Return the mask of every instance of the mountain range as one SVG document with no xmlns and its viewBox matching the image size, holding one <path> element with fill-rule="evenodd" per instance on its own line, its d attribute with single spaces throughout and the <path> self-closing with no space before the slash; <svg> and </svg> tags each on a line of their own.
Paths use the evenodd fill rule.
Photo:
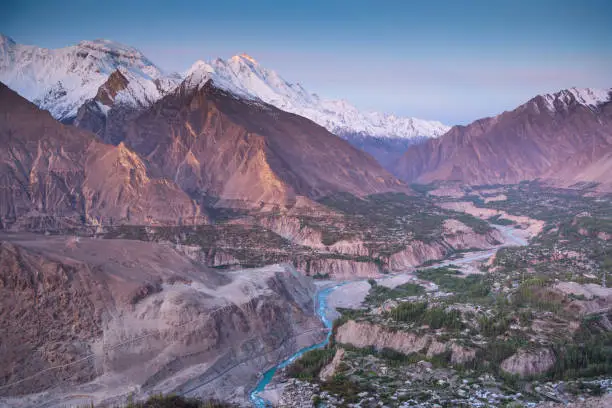
<svg viewBox="0 0 612 408">
<path fill-rule="evenodd" d="M 439 180 L 451 180 L 469 184 L 517 183 L 524 180 L 543 179 L 558 185 L 569 186 L 579 183 L 600 183 L 601 188 L 608 189 L 612 188 L 612 89 L 584 89 L 573 88 L 550 94 L 538 95 L 515 109 L 493 117 L 478 120 L 466 126 L 455 126 L 442 137 L 411 147 L 395 165 L 394 173 L 405 181 L 426 183 Z"/>
<path fill-rule="evenodd" d="M 300 196 L 312 201 L 337 192 L 347 192 L 359 196 L 390 191 L 410 191 L 404 183 L 450 180 L 471 184 L 514 183 L 541 178 L 565 186 L 591 181 L 609 187 L 612 151 L 610 90 L 572 88 L 553 94 L 540 95 L 513 110 L 463 126 L 447 127 L 441 123 L 361 111 L 344 101 L 327 100 L 289 82 L 245 54 L 209 62 L 198 61 L 182 74 L 166 73 L 136 49 L 106 40 L 83 41 L 74 46 L 53 50 L 18 44 L 7 36 L 0 36 L 0 79 L 20 95 L 2 88 L 4 112 L 2 157 L 4 190 L 1 214 L 5 224 L 43 222 L 45 213 L 104 223 L 152 220 L 163 223 L 205 223 L 207 205 L 235 206 L 292 205 Z M 170 211 L 162 215 L 163 201 L 172 196 Z"/>
<path fill-rule="evenodd" d="M 53 51 L 17 45 L 4 36 L 2 52 L 2 76 L 17 91 L 29 96 L 30 102 L 4 84 L 0 85 L 2 120 L 0 124 L 0 165 L 3 169 L 0 202 L 0 221 L 3 227 L 34 230 L 69 229 L 82 225 L 143 224 L 195 224 L 208 222 L 206 208 L 211 205 L 259 207 L 267 205 L 292 205 L 301 197 L 311 201 L 338 192 L 347 192 L 359 196 L 390 191 L 409 191 L 408 187 L 382 168 L 375 159 L 307 118 L 281 110 L 228 84 L 219 74 L 197 64 L 182 78 L 165 74 L 135 50 L 104 41 L 83 42 L 76 46 Z"/>
<path fill-rule="evenodd" d="M 170 92 L 184 79 L 195 74 L 208 74 L 219 88 L 227 90 L 244 98 L 261 100 L 282 110 L 308 118 L 371 154 L 387 167 L 396 160 L 407 147 L 431 137 L 438 137 L 450 128 L 440 122 L 401 117 L 377 112 L 362 112 L 346 101 L 325 99 L 304 89 L 300 84 L 289 83 L 274 71 L 264 68 L 253 58 L 245 54 L 237 55 L 226 60 L 218 58 L 210 62 L 198 61 L 182 74 L 167 74 L 135 48 L 106 40 L 82 41 L 76 45 L 58 49 L 48 49 L 17 43 L 9 37 L 0 35 L 0 80 L 23 96 L 65 123 L 83 123 L 79 116 L 96 116 L 95 123 L 88 123 L 84 126 L 103 135 L 103 140 L 117 144 L 123 136 L 120 122 L 135 111 L 140 111 Z M 102 96 L 112 74 L 115 82 L 110 85 L 115 90 L 112 98 Z M 111 125 L 106 126 L 107 117 Z"/>
</svg>

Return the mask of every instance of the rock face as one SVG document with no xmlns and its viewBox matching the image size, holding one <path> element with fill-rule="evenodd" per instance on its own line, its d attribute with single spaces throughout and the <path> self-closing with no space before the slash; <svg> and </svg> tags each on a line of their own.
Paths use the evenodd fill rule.
<svg viewBox="0 0 612 408">
<path fill-rule="evenodd" d="M 359 278 L 365 278 L 378 277 L 383 271 L 382 265 L 375 263 L 377 262 L 360 261 L 330 257 L 308 260 L 307 261 L 295 260 L 296 268 L 310 276 L 319 275 L 328 275 L 331 279 L 340 280 Z"/>
<path fill-rule="evenodd" d="M 338 343 L 345 344 L 351 344 L 357 347 L 362 348 L 370 346 L 374 346 L 380 349 L 385 348 L 389 348 L 405 354 L 409 354 L 426 350 L 431 340 L 431 336 L 419 336 L 413 333 L 405 332 L 393 332 L 381 326 L 364 322 L 358 322 L 351 320 L 338 328 L 335 339 Z"/>
<path fill-rule="evenodd" d="M 104 142 L 117 145 L 124 140 L 128 123 L 135 118 L 144 110 L 149 107 L 156 101 L 171 91 L 176 86 L 176 82 L 159 79 L 153 80 L 144 80 L 127 69 L 120 67 L 112 73 L 104 83 L 99 87 L 96 95 L 79 107 L 74 121 L 74 125 L 91 131 L 100 137 Z"/>
<path fill-rule="evenodd" d="M 546 372 L 554 366 L 556 358 L 552 350 L 546 348 L 542 348 L 534 351 L 522 350 L 503 361 L 500 366 L 502 370 L 508 373 L 519 375 L 523 377 L 540 374 Z"/>
<path fill-rule="evenodd" d="M 429 261 L 443 259 L 454 251 L 474 248 L 487 249 L 497 245 L 504 239 L 496 228 L 481 234 L 455 219 L 445 221 L 439 239 L 434 241 L 409 240 L 394 253 L 384 255 L 372 248 L 366 236 L 337 241 L 331 245 L 324 245 L 321 232 L 300 223 L 298 218 L 283 214 L 271 216 L 268 215 L 237 221 L 235 225 L 245 225 L 245 229 L 252 223 L 256 223 L 280 235 L 289 241 L 298 244 L 290 248 L 286 244 L 282 248 L 267 250 L 265 246 L 258 247 L 258 241 L 253 243 L 250 249 L 254 253 L 267 254 L 275 259 L 293 263 L 298 270 L 310 276 L 318 276 L 325 275 L 331 279 L 340 280 L 359 278 L 375 278 L 386 272 L 401 272 Z M 198 252 L 196 248 L 187 248 L 190 255 L 211 266 L 220 267 L 230 267 L 240 262 L 221 248 Z M 327 220 L 337 218 L 339 214 L 331 214 Z M 234 244 L 221 242 L 220 247 Z"/>
<path fill-rule="evenodd" d="M 476 354 L 475 350 L 469 349 L 454 343 L 445 344 L 437 341 L 433 336 L 428 334 L 422 335 L 418 335 L 410 332 L 396 331 L 391 330 L 379 325 L 366 322 L 357 322 L 353 320 L 349 320 L 338 328 L 334 339 L 341 344 L 350 344 L 357 347 L 362 348 L 373 346 L 378 349 L 389 348 L 402 353 L 407 354 L 421 352 L 426 353 L 428 357 L 443 353 L 449 350 L 451 353 L 451 361 L 454 363 L 464 363 L 474 359 Z"/>
<path fill-rule="evenodd" d="M 282 214 L 272 216 L 258 217 L 254 222 L 297 244 L 317 250 L 320 258 L 315 260 L 296 257 L 293 260 L 297 268 L 310 275 L 328 275 L 335 279 L 341 279 L 355 277 L 375 277 L 386 271 L 398 272 L 420 265 L 427 261 L 441 259 L 447 256 L 450 252 L 472 248 L 487 249 L 499 244 L 503 239 L 502 235 L 496 228 L 484 233 L 477 233 L 470 227 L 455 219 L 444 220 L 439 239 L 431 242 L 412 240 L 405 244 L 405 248 L 389 255 L 382 256 L 370 247 L 366 237 L 356 237 L 340 240 L 330 245 L 325 245 L 322 241 L 322 233 L 301 222 L 298 214 L 292 209 Z M 315 213 L 312 208 L 309 215 L 325 218 L 332 224 L 334 219 L 342 223 L 337 213 Z"/>
<path fill-rule="evenodd" d="M 55 382 L 67 381 L 83 382 L 95 378 L 96 372 L 94 362 L 86 358 L 91 352 L 92 341 L 102 336 L 102 321 L 106 303 L 111 299 L 93 278 L 91 271 L 78 263 L 65 263 L 45 257 L 8 242 L 0 242 L 0 290 L 3 299 L 0 309 L 0 319 L 3 329 L 2 342 L 5 346 L 0 355 L 0 375 L 3 379 L 0 390 L 3 395 L 22 394 L 47 388 Z M 53 366 L 60 366 L 73 363 L 70 367 L 56 369 L 52 375 L 40 375 L 29 381 L 21 381 Z"/>
<path fill-rule="evenodd" d="M 579 182 L 601 182 L 604 188 L 610 188 L 610 172 L 612 168 L 612 104 L 610 100 L 610 90 L 574 89 L 538 96 L 515 109 L 491 118 L 481 119 L 467 126 L 455 126 L 443 136 L 409 148 L 395 166 L 394 174 L 406 181 L 430 182 L 436 180 L 455 180 L 472 184 L 512 183 L 539 178 L 548 179 L 562 185 L 569 185 Z"/>
<path fill-rule="evenodd" d="M 130 124 L 124 143 L 147 160 L 157 173 L 176 182 L 189 195 L 198 198 L 205 194 L 221 198 L 226 205 L 237 203 L 251 207 L 269 203 L 295 203 L 298 196 L 317 198 L 340 190 L 359 195 L 405 189 L 408 188 L 380 167 L 372 157 L 356 149 L 309 120 L 258 101 L 244 99 L 216 87 L 210 79 L 189 77 L 171 94 L 163 98 Z"/>
<path fill-rule="evenodd" d="M 455 220 L 445 220 L 445 230 L 439 241 L 428 243 L 416 240 L 411 242 L 405 249 L 390 256 L 388 263 L 388 268 L 392 271 L 400 271 L 412 267 L 418 266 L 427 261 L 441 259 L 448 255 L 449 251 L 475 248 L 486 249 L 494 246 L 501 242 L 502 238 L 501 234 L 496 229 L 484 234 L 478 234 L 465 225 Z"/>
<path fill-rule="evenodd" d="M 205 221 L 191 199 L 173 183 L 166 180 L 152 177 L 139 157 L 123 145 L 115 147 L 101 143 L 91 133 L 69 126 L 63 125 L 0 83 L 0 227 L 6 228 L 12 226 L 27 229 L 69 229 L 81 224 L 105 224 L 127 222 L 139 224 L 157 223 L 199 223 Z"/>
<path fill-rule="evenodd" d="M 129 84 L 129 80 L 126 78 L 126 74 L 121 72 L 121 70 L 116 70 L 111 74 L 106 82 L 102 85 L 100 87 L 94 99 L 102 104 L 106 106 L 111 106 L 115 100 L 115 98 L 119 93 L 127 88 Z"/>
<path fill-rule="evenodd" d="M 260 217 L 255 221 L 261 226 L 274 232 L 282 237 L 287 239 L 294 243 L 320 249 L 324 248 L 322 241 L 322 233 L 301 223 L 299 218 L 291 216 L 281 215 L 272 215 L 274 216 Z"/>
<path fill-rule="evenodd" d="M 325 276 L 331 279 L 342 280 L 358 278 L 375 278 L 386 272 L 398 272 L 421 265 L 428 261 L 443 259 L 454 251 L 473 248 L 488 249 L 497 245 L 504 239 L 496 228 L 480 234 L 464 224 L 453 219 L 443 223 L 442 234 L 438 240 L 427 242 L 419 240 L 408 240 L 392 254 L 382 254 L 373 247 L 367 236 L 357 237 L 338 241 L 331 245 L 325 245 L 322 241 L 321 232 L 311 228 L 290 215 L 274 215 L 266 214 L 262 216 L 257 215 L 233 222 L 232 226 L 244 228 L 243 232 L 264 226 L 268 234 L 266 240 L 259 238 L 248 241 L 248 257 L 238 251 L 232 256 L 233 248 L 239 247 L 245 243 L 244 239 L 226 241 L 223 234 L 218 235 L 218 241 L 210 247 L 200 248 L 196 246 L 182 245 L 177 246 L 191 257 L 210 266 L 229 268 L 241 263 L 239 259 L 271 259 L 275 262 L 291 262 L 300 271 L 309 276 Z M 331 214 L 327 220 L 337 219 L 339 214 Z M 265 245 L 273 240 L 277 240 L 274 246 Z M 210 239 L 214 232 L 210 231 L 206 233 Z M 253 223 L 260 225 L 252 228 Z"/>
<path fill-rule="evenodd" d="M 321 340 L 324 334 L 319 319 L 314 313 L 314 285 L 289 266 L 274 266 L 258 269 L 219 273 L 201 266 L 167 246 L 136 241 L 80 239 L 13 234 L 0 243 L 0 290 L 3 300 L 0 310 L 4 346 L 0 352 L 0 394 L 10 406 L 34 406 L 42 400 L 50 406 L 63 406 L 82 401 L 107 402 L 120 401 L 134 389 L 138 390 L 136 397 L 159 392 L 178 392 L 193 396 L 233 396 L 240 400 L 254 383 L 257 374 L 278 360 L 302 347 Z M 45 395 L 23 395 L 47 390 Z"/>
</svg>

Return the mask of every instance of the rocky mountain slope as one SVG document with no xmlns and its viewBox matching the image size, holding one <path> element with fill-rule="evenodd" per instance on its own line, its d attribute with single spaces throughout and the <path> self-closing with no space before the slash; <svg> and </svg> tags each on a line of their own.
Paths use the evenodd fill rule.
<svg viewBox="0 0 612 408">
<path fill-rule="evenodd" d="M 181 255 L 169 246 L 135 241 L 84 239 L 11 234 L 0 237 L 0 290 L 3 300 L 0 314 L 3 330 L 2 341 L 5 346 L 0 352 L 0 406 L 22 407 L 41 406 L 80 406 L 105 403 L 112 406 L 124 402 L 128 395 L 138 398 L 151 394 L 174 392 L 190 396 L 218 397 L 243 401 L 260 372 L 279 359 L 322 338 L 321 325 L 313 310 L 314 285 L 288 266 L 273 266 L 260 269 L 220 272 L 204 267 Z"/>
<path fill-rule="evenodd" d="M 206 70 L 193 71 L 175 91 L 160 100 L 129 124 L 124 143 L 144 158 L 157 174 L 174 181 L 186 192 L 196 199 L 215 197 L 222 199 L 229 206 L 232 202 L 252 207 L 265 203 L 293 203 L 298 195 L 314 199 L 339 191 L 345 191 L 359 196 L 378 192 L 407 190 L 404 185 L 380 167 L 372 157 L 355 148 L 308 119 L 280 110 L 257 99 L 246 99 L 219 87 Z"/>
<path fill-rule="evenodd" d="M 569 185 L 579 182 L 600 182 L 610 187 L 610 172 L 612 164 L 612 107 L 610 90 L 580 89 L 573 88 L 552 94 L 538 96 L 513 110 L 491 118 L 481 119 L 467 126 L 455 126 L 442 137 L 410 148 L 394 168 L 395 174 L 407 181 L 429 182 L 435 180 L 456 180 L 470 184 L 510 183 L 539 178 L 552 180 L 563 185 Z"/>
<path fill-rule="evenodd" d="M 93 134 L 71 126 L 63 125 L 4 85 L 0 83 L 0 224 L 2 228 L 12 227 L 38 230 L 70 229 L 85 223 L 90 225 L 119 223 L 126 222 L 140 224 L 155 222 L 176 224 L 180 222 L 197 223 L 204 221 L 199 210 L 187 195 L 171 182 L 151 176 L 142 160 L 124 145 L 114 146 L 101 143 Z"/>
<path fill-rule="evenodd" d="M 33 102 L 42 109 L 48 110 L 56 119 L 66 122 L 72 122 L 77 115 L 78 109 L 89 100 L 95 97 L 99 89 L 114 71 L 120 69 L 124 74 L 129 72 L 134 89 L 125 90 L 120 97 L 122 103 L 136 107 L 147 105 L 175 87 L 179 80 L 177 76 L 167 75 L 140 52 L 132 47 L 106 40 L 82 41 L 76 45 L 57 49 L 48 49 L 35 46 L 18 44 L 9 37 L 0 34 L 0 80 L 27 99 Z M 105 109 L 103 103 L 99 109 Z"/>
</svg>

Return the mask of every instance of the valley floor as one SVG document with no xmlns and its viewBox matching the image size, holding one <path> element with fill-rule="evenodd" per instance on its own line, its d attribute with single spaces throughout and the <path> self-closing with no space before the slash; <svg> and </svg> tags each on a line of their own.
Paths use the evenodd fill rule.
<svg viewBox="0 0 612 408">
<path fill-rule="evenodd" d="M 12 307 L 0 309 L 6 347 L 0 350 L 0 407 L 47 407 L 124 404 L 128 397 L 139 400 L 160 392 L 209 399 L 213 398 L 248 406 L 315 407 L 320 401 L 328 407 L 530 406 L 607 398 L 612 389 L 612 289 L 606 287 L 606 278 L 612 270 L 612 198 L 573 190 L 569 191 L 528 184 L 508 186 L 426 186 L 420 196 L 385 194 L 360 198 L 344 195 L 324 198 L 316 209 L 299 207 L 250 212 L 216 208 L 212 225 L 164 227 L 123 225 L 84 231 L 55 231 L 51 234 L 9 233 L 0 234 L 1 294 Z"/>
</svg>

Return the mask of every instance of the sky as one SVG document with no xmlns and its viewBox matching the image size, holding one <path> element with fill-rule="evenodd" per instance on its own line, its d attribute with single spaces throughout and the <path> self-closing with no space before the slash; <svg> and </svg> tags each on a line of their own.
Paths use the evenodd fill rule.
<svg viewBox="0 0 612 408">
<path fill-rule="evenodd" d="M 147 1 L 123 0 L 2 0 L 0 11 L 0 31 L 20 43 L 56 48 L 74 44 L 83 39 L 106 38 L 136 47 L 164 70 L 182 72 L 198 59 L 226 58 L 245 52 L 258 60 L 261 65 L 276 71 L 288 81 L 301 83 L 305 88 L 324 97 L 345 99 L 360 108 L 441 121 L 448 124 L 463 124 L 513 108 L 538 94 L 573 87 L 612 87 L 612 0 L 490 0 L 440 1 L 286 0 Z"/>
</svg>

